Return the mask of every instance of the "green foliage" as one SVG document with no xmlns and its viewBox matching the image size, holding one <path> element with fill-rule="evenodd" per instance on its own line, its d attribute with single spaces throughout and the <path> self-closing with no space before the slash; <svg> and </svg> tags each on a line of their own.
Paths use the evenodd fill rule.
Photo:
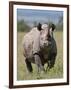
<svg viewBox="0 0 71 90">
<path fill-rule="evenodd" d="M 20 32 L 18 31 L 22 32 L 26 32 L 30 30 L 30 27 L 23 21 L 25 20 L 20 20 L 22 21 L 17 21 L 17 31 Z"/>
<path fill-rule="evenodd" d="M 56 29 L 60 31 L 63 30 L 63 16 L 61 16 L 60 15 L 59 20 L 56 26 Z"/>
</svg>

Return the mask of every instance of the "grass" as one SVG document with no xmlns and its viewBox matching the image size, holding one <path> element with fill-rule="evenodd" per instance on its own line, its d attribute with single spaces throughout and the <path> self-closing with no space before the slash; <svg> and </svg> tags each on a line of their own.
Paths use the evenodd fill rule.
<svg viewBox="0 0 71 90">
<path fill-rule="evenodd" d="M 38 75 L 36 71 L 36 65 L 34 64 L 32 64 L 33 68 L 33 73 L 32 74 L 28 74 L 26 66 L 24 60 L 25 60 L 25 56 L 24 58 L 23 54 L 22 42 L 23 36 L 26 34 L 23 32 L 18 32 L 17 37 L 18 38 L 17 41 L 18 39 L 17 44 L 18 45 L 17 52 L 17 80 L 31 80 L 35 79 L 33 80 L 38 79 L 47 79 L 62 78 L 63 76 L 63 33 L 61 30 L 60 32 L 59 31 L 55 32 L 54 33 L 54 37 L 56 41 L 57 45 L 57 55 L 55 64 L 53 68 L 49 70 L 48 69 L 46 73 L 42 73 L 41 76 Z M 46 68 L 46 63 L 45 66 Z"/>
</svg>

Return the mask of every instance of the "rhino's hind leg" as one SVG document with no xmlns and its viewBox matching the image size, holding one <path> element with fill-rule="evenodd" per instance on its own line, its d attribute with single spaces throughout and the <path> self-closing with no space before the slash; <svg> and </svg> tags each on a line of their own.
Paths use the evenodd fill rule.
<svg viewBox="0 0 71 90">
<path fill-rule="evenodd" d="M 30 63 L 26 57 L 25 64 L 26 62 L 26 66 L 29 72 L 32 72 L 33 71 L 32 67 L 31 62 Z"/>
</svg>

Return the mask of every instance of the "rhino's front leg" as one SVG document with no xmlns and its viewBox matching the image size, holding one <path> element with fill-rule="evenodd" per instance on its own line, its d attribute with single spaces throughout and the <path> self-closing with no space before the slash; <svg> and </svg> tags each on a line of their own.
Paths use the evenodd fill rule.
<svg viewBox="0 0 71 90">
<path fill-rule="evenodd" d="M 38 72 L 43 71 L 44 71 L 44 66 L 43 66 L 40 58 L 38 54 L 36 54 L 34 55 L 35 63 L 37 66 L 37 68 Z"/>
<path fill-rule="evenodd" d="M 25 61 L 28 72 L 32 72 L 33 71 L 32 66 L 30 61 L 29 63 L 29 61 L 26 57 Z"/>
</svg>

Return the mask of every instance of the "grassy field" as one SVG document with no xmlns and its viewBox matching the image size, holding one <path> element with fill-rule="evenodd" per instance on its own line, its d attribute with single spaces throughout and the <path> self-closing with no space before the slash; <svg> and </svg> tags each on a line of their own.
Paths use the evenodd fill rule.
<svg viewBox="0 0 71 90">
<path fill-rule="evenodd" d="M 42 74 L 39 78 L 40 79 L 47 79 L 62 78 L 63 76 L 63 32 L 62 32 L 56 31 L 58 32 L 54 32 L 54 37 L 56 41 L 57 45 L 57 56 L 56 60 L 55 65 L 52 69 L 48 70 L 47 71 L 47 72 Z M 17 34 L 18 40 L 17 38 L 18 42 L 17 40 L 18 47 L 17 56 L 17 80 L 30 80 L 37 79 L 38 76 L 36 72 L 36 68 L 35 64 L 32 64 L 33 68 L 33 73 L 32 74 L 28 74 L 24 60 L 25 59 L 23 55 L 22 40 L 25 33 L 21 32 L 18 32 L 18 36 Z M 46 68 L 46 65 L 45 66 Z"/>
</svg>

